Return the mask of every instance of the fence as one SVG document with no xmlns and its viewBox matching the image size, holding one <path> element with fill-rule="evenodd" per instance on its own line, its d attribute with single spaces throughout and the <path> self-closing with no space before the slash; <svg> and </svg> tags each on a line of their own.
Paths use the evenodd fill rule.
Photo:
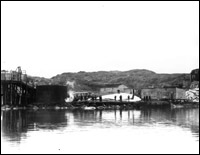
<svg viewBox="0 0 200 155">
<path fill-rule="evenodd" d="M 11 72 L 5 71 L 1 71 L 1 80 L 11 81 L 9 80 L 16 81 L 21 81 L 26 82 L 27 80 L 27 76 L 28 75 L 24 74 L 14 71 L 9 71 Z"/>
</svg>

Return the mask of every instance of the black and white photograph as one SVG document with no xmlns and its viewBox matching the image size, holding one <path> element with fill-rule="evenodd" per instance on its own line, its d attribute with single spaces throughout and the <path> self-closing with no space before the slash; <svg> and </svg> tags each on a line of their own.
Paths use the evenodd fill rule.
<svg viewBox="0 0 200 155">
<path fill-rule="evenodd" d="M 1 154 L 199 154 L 199 1 L 1 1 Z"/>
</svg>

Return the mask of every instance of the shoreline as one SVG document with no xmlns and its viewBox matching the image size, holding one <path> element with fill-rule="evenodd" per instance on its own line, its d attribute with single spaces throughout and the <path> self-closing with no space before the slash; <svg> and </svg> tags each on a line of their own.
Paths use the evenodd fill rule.
<svg viewBox="0 0 200 155">
<path fill-rule="evenodd" d="M 180 102 L 160 101 L 148 101 L 128 102 L 119 102 L 107 101 L 108 102 L 101 101 L 103 102 L 96 101 L 98 102 L 90 101 L 81 101 L 77 102 L 62 103 L 46 104 L 40 104 L 36 103 L 30 104 L 26 106 L 5 105 L 1 105 L 1 110 L 25 110 L 34 109 L 32 110 L 46 109 L 48 110 L 53 109 L 57 110 L 64 109 L 71 109 L 94 110 L 110 110 L 108 109 L 113 110 L 120 109 L 129 110 L 133 109 L 147 107 L 145 108 L 158 107 L 165 107 L 178 108 L 182 108 L 199 107 L 199 102 L 186 102 L 182 103 Z"/>
</svg>

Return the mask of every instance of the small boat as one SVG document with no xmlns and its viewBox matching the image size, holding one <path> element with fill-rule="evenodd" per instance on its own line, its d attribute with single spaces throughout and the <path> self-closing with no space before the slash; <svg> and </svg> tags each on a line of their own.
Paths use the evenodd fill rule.
<svg viewBox="0 0 200 155">
<path fill-rule="evenodd" d="M 87 107 L 87 106 L 82 109 L 87 110 L 95 110 L 96 108 L 92 106 L 91 107 Z"/>
<path fill-rule="evenodd" d="M 59 110 L 61 108 L 58 106 L 53 107 L 57 110 Z"/>
<path fill-rule="evenodd" d="M 40 108 L 37 106 L 33 106 L 33 110 L 38 110 Z"/>
<path fill-rule="evenodd" d="M 181 100 L 179 101 L 179 100 L 174 102 L 170 102 L 171 107 L 174 108 L 191 108 L 194 107 L 192 108 L 199 107 L 199 102 L 194 102 L 187 100 Z"/>
<path fill-rule="evenodd" d="M 184 108 L 184 105 L 176 104 L 172 104 L 171 102 L 171 107 L 174 108 Z"/>
<path fill-rule="evenodd" d="M 3 105 L 5 106 L 1 106 L 1 110 L 6 110 L 4 111 L 8 110 L 11 110 L 12 108 L 12 107 L 8 105 Z"/>
<path fill-rule="evenodd" d="M 13 107 L 13 110 L 18 110 L 20 108 L 16 107 Z"/>
<path fill-rule="evenodd" d="M 105 109 L 105 107 L 103 106 L 98 106 L 97 109 L 100 110 Z"/>
<path fill-rule="evenodd" d="M 120 109 L 122 108 L 118 105 L 114 106 L 115 109 Z"/>
</svg>

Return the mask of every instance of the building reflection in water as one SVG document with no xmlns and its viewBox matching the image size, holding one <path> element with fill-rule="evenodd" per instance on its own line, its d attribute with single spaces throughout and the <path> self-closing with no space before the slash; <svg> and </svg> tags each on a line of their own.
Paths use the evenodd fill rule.
<svg viewBox="0 0 200 155">
<path fill-rule="evenodd" d="M 27 112 L 25 111 L 1 111 L 1 118 L 2 116 L 1 125 L 1 131 L 5 137 L 10 137 L 10 140 L 13 141 L 20 141 L 21 139 L 26 137 L 27 127 L 28 129 L 27 123 L 28 121 L 26 116 Z"/>
<path fill-rule="evenodd" d="M 21 110 L 5 111 L 1 111 L 1 124 L 2 136 L 7 138 L 8 140 L 19 141 L 23 138 L 26 138 L 26 134 L 28 131 L 47 130 L 65 130 L 66 127 L 73 126 L 81 128 L 87 126 L 93 126 L 99 128 L 111 128 L 117 126 L 151 126 L 155 124 L 160 124 L 165 126 L 169 126 L 173 125 L 178 126 L 189 129 L 199 138 L 199 109 L 175 109 L 165 108 L 163 109 L 159 108 L 154 109 L 130 110 L 75 110 L 71 111 L 67 110 L 41 110 L 33 111 Z"/>
<path fill-rule="evenodd" d="M 38 130 L 42 129 L 43 130 L 48 130 L 61 129 L 66 126 L 67 126 L 67 118 L 65 115 L 65 111 L 59 110 L 61 111 L 51 110 L 40 110 L 36 111 L 18 110 L 12 110 L 10 111 L 1 111 L 1 128 L 2 136 L 6 137 L 8 140 L 15 141 L 20 141 L 22 138 L 26 138 L 26 133 L 29 131 L 34 130 Z"/>
<path fill-rule="evenodd" d="M 197 109 L 186 109 L 188 110 L 180 109 L 174 109 L 172 112 L 172 118 L 174 119 L 172 119 L 174 123 L 175 124 L 182 127 L 186 128 L 190 128 L 193 134 L 194 133 L 198 138 L 199 136 L 199 108 Z"/>
<path fill-rule="evenodd" d="M 186 128 L 191 130 L 193 134 L 197 134 L 198 137 L 199 135 L 199 110 L 198 108 L 192 109 L 188 109 L 182 108 L 184 109 L 158 108 L 149 108 L 151 109 L 133 110 L 115 110 L 109 111 L 111 110 L 88 111 L 80 110 L 82 111 L 77 110 L 72 113 L 74 118 L 74 124 L 78 125 L 79 126 L 89 126 L 99 124 L 103 124 L 102 128 L 103 127 L 121 126 L 128 126 L 132 125 L 137 126 L 150 126 L 158 124 L 165 126 L 178 126 L 182 128 Z"/>
<path fill-rule="evenodd" d="M 192 109 L 181 108 L 173 109 L 169 108 L 166 108 L 162 109 L 146 109 L 142 110 L 142 114 L 141 119 L 142 122 L 148 122 L 149 124 L 158 123 L 170 126 L 173 125 L 178 126 L 184 128 L 190 129 L 195 135 L 199 137 L 199 108 L 190 108 Z"/>
</svg>

